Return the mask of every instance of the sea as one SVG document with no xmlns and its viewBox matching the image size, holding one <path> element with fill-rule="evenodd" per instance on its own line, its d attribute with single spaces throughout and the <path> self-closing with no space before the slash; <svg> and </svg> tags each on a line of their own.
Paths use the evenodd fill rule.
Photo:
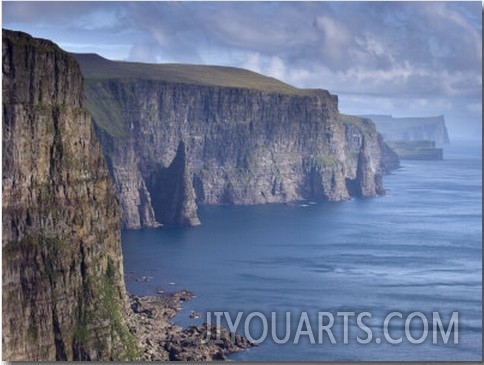
<svg viewBox="0 0 484 365">
<path fill-rule="evenodd" d="M 125 278 L 128 292 L 139 295 L 155 295 L 185 289 L 193 291 L 197 298 L 185 303 L 173 321 L 184 327 L 222 318 L 222 323 L 258 342 L 257 346 L 232 355 L 230 359 L 240 361 L 482 361 L 482 142 L 455 142 L 444 147 L 444 161 L 401 161 L 401 167 L 383 179 L 387 194 L 381 197 L 336 202 L 312 201 L 254 206 L 203 206 L 198 212 L 203 225 L 196 227 L 163 227 L 155 229 L 127 230 L 122 232 Z M 196 312 L 200 318 L 190 318 Z"/>
</svg>

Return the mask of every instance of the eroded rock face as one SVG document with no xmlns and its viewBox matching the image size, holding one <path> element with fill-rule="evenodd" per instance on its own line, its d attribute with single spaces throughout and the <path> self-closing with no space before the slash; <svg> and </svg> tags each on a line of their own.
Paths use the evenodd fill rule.
<svg viewBox="0 0 484 365">
<path fill-rule="evenodd" d="M 3 176 L 2 183 L 3 235 L 2 239 L 3 317 L 3 359 L 8 361 L 65 360 L 93 360 L 124 359 L 137 356 L 137 346 L 122 317 L 126 305 L 121 253 L 119 222 L 120 210 L 100 146 L 94 133 L 90 114 L 83 106 L 83 80 L 76 60 L 49 41 L 35 39 L 23 33 L 3 30 Z"/>
<path fill-rule="evenodd" d="M 95 120 L 98 134 L 116 185 L 117 194 L 123 208 L 122 225 L 126 228 L 150 227 L 160 224 L 199 224 L 196 214 L 196 205 L 227 204 L 259 204 L 309 199 L 344 200 L 353 195 L 366 197 L 384 193 L 381 178 L 386 170 L 382 163 L 382 141 L 371 122 L 357 120 L 348 124 L 338 116 L 337 97 L 323 90 L 285 89 L 281 91 L 268 91 L 255 88 L 208 85 L 133 77 L 109 77 L 105 78 L 93 73 L 97 66 L 104 67 L 111 62 L 100 58 L 77 56 L 86 79 L 87 104 Z M 176 174 L 166 173 L 175 165 L 179 167 Z M 181 191 L 175 196 L 168 191 Z M 142 72 L 144 65 L 136 65 Z M 112 62 L 114 68 L 120 65 Z"/>
</svg>

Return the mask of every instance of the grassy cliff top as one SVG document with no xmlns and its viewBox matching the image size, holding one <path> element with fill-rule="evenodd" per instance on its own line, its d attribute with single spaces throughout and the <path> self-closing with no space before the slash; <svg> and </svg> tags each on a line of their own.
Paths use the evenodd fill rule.
<svg viewBox="0 0 484 365">
<path fill-rule="evenodd" d="M 64 53 L 58 45 L 47 39 L 35 38 L 28 34 L 20 31 L 16 31 L 2 28 L 2 36 L 3 42 L 11 42 L 13 45 L 21 47 L 30 47 L 34 48 L 39 52 L 53 52 Z"/>
<path fill-rule="evenodd" d="M 184 64 L 151 64 L 108 60 L 96 54 L 74 54 L 80 65 L 82 73 L 86 79 L 138 79 L 157 80 L 175 83 L 251 89 L 286 94 L 307 95 L 315 93 L 316 89 L 300 89 L 280 81 L 274 78 L 265 76 L 248 70 L 233 67 L 198 65 Z"/>
<path fill-rule="evenodd" d="M 362 117 L 340 113 L 338 115 L 338 121 L 342 123 L 352 125 L 359 128 L 363 131 L 367 131 L 374 130 L 375 128 L 374 124 L 370 119 Z"/>
</svg>

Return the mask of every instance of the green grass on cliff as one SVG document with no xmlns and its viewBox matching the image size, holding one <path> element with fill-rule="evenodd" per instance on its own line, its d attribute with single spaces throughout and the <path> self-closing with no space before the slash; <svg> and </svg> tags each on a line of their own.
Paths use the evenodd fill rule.
<svg viewBox="0 0 484 365">
<path fill-rule="evenodd" d="M 117 137 L 124 137 L 128 135 L 124 126 L 124 120 L 122 116 L 122 109 L 118 102 L 102 87 L 96 87 L 96 81 L 92 80 L 88 80 L 85 84 L 86 89 L 90 91 L 87 92 L 87 107 L 98 126 L 112 136 Z"/>
<path fill-rule="evenodd" d="M 360 130 L 365 133 L 369 133 L 373 128 L 374 130 L 374 123 L 368 119 L 356 116 L 339 113 L 338 116 L 338 121 L 341 123 L 345 124 L 352 125 Z"/>
<path fill-rule="evenodd" d="M 251 89 L 293 95 L 310 95 L 315 90 L 307 89 L 300 89 L 280 81 L 274 78 L 265 76 L 248 70 L 231 67 L 198 65 L 184 64 L 150 64 L 107 60 L 95 54 L 74 54 L 80 65 L 82 73 L 86 79 L 96 79 L 100 80 L 107 79 L 120 79 L 133 78 L 166 81 L 167 82 L 200 85 Z"/>
<path fill-rule="evenodd" d="M 345 123 L 348 123 L 356 125 L 361 126 L 363 118 L 356 116 L 339 113 L 338 116 L 338 121 Z"/>
</svg>

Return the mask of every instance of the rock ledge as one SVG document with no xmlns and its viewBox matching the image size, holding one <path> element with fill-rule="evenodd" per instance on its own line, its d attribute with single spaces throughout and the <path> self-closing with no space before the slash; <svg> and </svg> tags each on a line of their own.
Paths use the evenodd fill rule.
<svg viewBox="0 0 484 365">
<path fill-rule="evenodd" d="M 181 304 L 193 298 L 194 294 L 186 289 L 170 294 L 165 294 L 158 296 L 141 296 L 129 295 L 130 308 L 126 316 L 130 331 L 140 342 L 140 347 L 143 352 L 142 359 L 150 361 L 168 360 L 189 361 L 202 361 L 227 360 L 227 355 L 255 346 L 239 334 L 231 333 L 226 328 L 217 328 L 214 324 L 208 328 L 206 323 L 196 326 L 190 326 L 184 329 L 170 322 L 180 308 Z M 210 339 L 206 343 L 207 333 L 211 334 Z"/>
</svg>

